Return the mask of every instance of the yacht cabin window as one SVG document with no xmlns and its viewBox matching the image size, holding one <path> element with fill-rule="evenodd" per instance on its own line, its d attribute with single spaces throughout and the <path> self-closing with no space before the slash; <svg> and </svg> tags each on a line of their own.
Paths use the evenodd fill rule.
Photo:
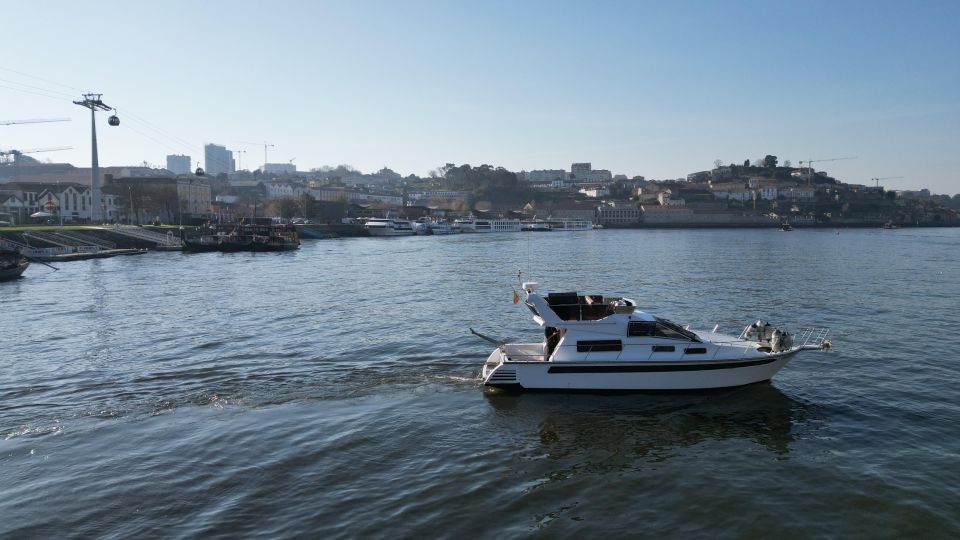
<svg viewBox="0 0 960 540">
<path fill-rule="evenodd" d="M 618 352 L 622 351 L 622 344 L 621 340 L 581 340 L 577 342 L 577 352 Z"/>
<path fill-rule="evenodd" d="M 665 319 L 657 318 L 656 321 L 630 321 L 628 324 L 627 335 L 631 337 L 655 337 L 700 342 L 695 333 L 689 331 Z"/>
</svg>

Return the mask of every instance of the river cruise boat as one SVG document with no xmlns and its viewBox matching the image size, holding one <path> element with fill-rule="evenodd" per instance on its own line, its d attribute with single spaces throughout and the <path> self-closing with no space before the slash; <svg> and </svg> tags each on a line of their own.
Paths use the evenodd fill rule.
<svg viewBox="0 0 960 540">
<path fill-rule="evenodd" d="M 547 220 L 547 222 L 553 231 L 576 231 L 591 230 L 595 227 L 592 221 L 582 220 Z"/>
<path fill-rule="evenodd" d="M 215 224 L 200 229 L 196 234 L 188 235 L 183 238 L 183 250 L 187 252 L 241 252 L 245 251 L 256 252 L 285 251 L 299 249 L 300 243 L 296 227 L 289 224 L 276 224 L 269 218 L 242 218 L 240 222 Z"/>
<path fill-rule="evenodd" d="M 503 232 L 521 232 L 521 222 L 517 219 L 480 219 L 470 218 L 472 219 L 455 220 L 454 227 L 465 233 L 480 233 Z"/>
<path fill-rule="evenodd" d="M 419 219 L 413 224 L 417 235 L 445 235 L 459 233 L 459 229 L 455 229 L 450 222 L 444 221 L 439 221 L 429 218 L 424 217 Z"/>
<path fill-rule="evenodd" d="M 27 258 L 23 257 L 18 251 L 0 250 L 0 282 L 12 280 L 20 278 L 30 264 Z"/>
<path fill-rule="evenodd" d="M 749 324 L 739 336 L 722 335 L 712 331 L 696 331 L 637 309 L 634 301 L 628 298 L 581 295 L 575 292 L 539 294 L 536 283 L 523 283 L 524 302 L 533 315 L 533 320 L 544 329 L 544 340 L 538 343 L 503 343 L 475 332 L 473 333 L 498 345 L 484 363 L 481 374 L 484 385 L 512 389 L 622 391 L 679 391 L 735 387 L 769 380 L 800 351 L 829 349 L 826 329 L 806 329 L 796 336 L 762 321 Z"/>
<path fill-rule="evenodd" d="M 549 232 L 553 230 L 551 224 L 545 221 L 541 220 L 531 220 L 527 221 L 521 221 L 521 231 L 526 232 Z"/>
<path fill-rule="evenodd" d="M 417 233 L 412 222 L 408 220 L 384 218 L 373 218 L 366 221 L 364 226 L 367 232 L 372 236 L 384 237 L 403 236 L 411 236 Z"/>
</svg>

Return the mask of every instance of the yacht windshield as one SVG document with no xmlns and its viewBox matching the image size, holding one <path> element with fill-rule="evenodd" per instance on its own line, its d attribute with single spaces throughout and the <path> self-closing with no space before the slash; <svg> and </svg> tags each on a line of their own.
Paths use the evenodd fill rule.
<svg viewBox="0 0 960 540">
<path fill-rule="evenodd" d="M 637 337 L 656 337 L 687 340 L 696 342 L 700 341 L 695 334 L 666 319 L 657 318 L 655 321 L 631 321 L 628 325 L 628 336 Z"/>
<path fill-rule="evenodd" d="M 656 318 L 656 335 L 659 337 L 663 337 L 677 339 L 686 339 L 691 341 L 700 342 L 695 333 L 691 332 L 676 324 L 668 320 L 660 318 Z"/>
</svg>

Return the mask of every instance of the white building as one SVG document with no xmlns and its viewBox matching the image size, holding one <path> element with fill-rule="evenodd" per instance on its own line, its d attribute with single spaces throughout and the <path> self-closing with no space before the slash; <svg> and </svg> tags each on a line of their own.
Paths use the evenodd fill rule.
<svg viewBox="0 0 960 540">
<path fill-rule="evenodd" d="M 427 191 L 416 191 L 408 193 L 408 200 L 413 201 L 422 201 L 434 199 L 447 199 L 464 200 L 468 198 L 470 192 L 462 191 L 451 191 L 429 190 Z"/>
<path fill-rule="evenodd" d="M 260 167 L 261 172 L 268 174 L 296 174 L 296 166 L 292 163 L 266 163 L 265 165 Z"/>
<path fill-rule="evenodd" d="M 92 195 L 89 187 L 75 184 L 66 184 L 62 186 L 50 186 L 37 193 L 34 206 L 28 210 L 32 213 L 41 210 L 54 214 L 65 222 L 86 222 L 92 220 Z M 104 221 L 117 221 L 122 218 L 123 210 L 119 196 L 105 189 L 101 194 L 102 212 Z"/>
<path fill-rule="evenodd" d="M 810 200 L 815 198 L 815 189 L 811 187 L 790 187 L 779 190 L 779 195 L 789 200 Z"/>
<path fill-rule="evenodd" d="M 399 206 L 403 205 L 403 198 L 398 196 L 362 193 L 353 191 L 330 189 L 308 189 L 307 192 L 318 201 L 344 201 L 357 204 L 373 202 L 379 202 Z"/>
<path fill-rule="evenodd" d="M 229 151 L 223 146 L 212 144 L 208 144 L 204 146 L 205 154 L 204 166 L 206 175 L 216 176 L 222 173 L 230 173 L 235 172 L 235 162 L 231 151 Z"/>
<path fill-rule="evenodd" d="M 575 182 L 579 183 L 590 182 L 607 183 L 612 181 L 612 173 L 608 170 L 594 170 L 591 163 L 573 163 L 571 166 L 570 179 Z"/>
<path fill-rule="evenodd" d="M 263 184 L 267 201 L 269 200 L 286 197 L 297 197 L 310 191 L 301 185 L 288 182 L 264 182 Z"/>
<path fill-rule="evenodd" d="M 191 173 L 191 160 L 190 156 L 182 155 L 166 155 L 166 169 L 176 175 L 186 175 Z"/>
<path fill-rule="evenodd" d="M 562 181 L 567 178 L 567 173 L 563 170 L 533 170 L 525 173 L 526 180 L 532 183 L 543 183 L 557 181 Z"/>
<path fill-rule="evenodd" d="M 599 186 L 589 186 L 589 187 L 580 188 L 579 192 L 585 195 L 590 198 L 600 198 L 609 195 L 609 191 L 607 188 Z"/>
</svg>

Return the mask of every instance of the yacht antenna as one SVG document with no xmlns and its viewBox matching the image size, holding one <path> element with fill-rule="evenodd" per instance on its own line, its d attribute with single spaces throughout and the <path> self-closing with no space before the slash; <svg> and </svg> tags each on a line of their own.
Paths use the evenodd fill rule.
<svg viewBox="0 0 960 540">
<path fill-rule="evenodd" d="M 522 279 L 521 281 L 522 271 L 520 270 L 519 269 L 517 275 L 518 283 L 522 288 Z"/>
</svg>

